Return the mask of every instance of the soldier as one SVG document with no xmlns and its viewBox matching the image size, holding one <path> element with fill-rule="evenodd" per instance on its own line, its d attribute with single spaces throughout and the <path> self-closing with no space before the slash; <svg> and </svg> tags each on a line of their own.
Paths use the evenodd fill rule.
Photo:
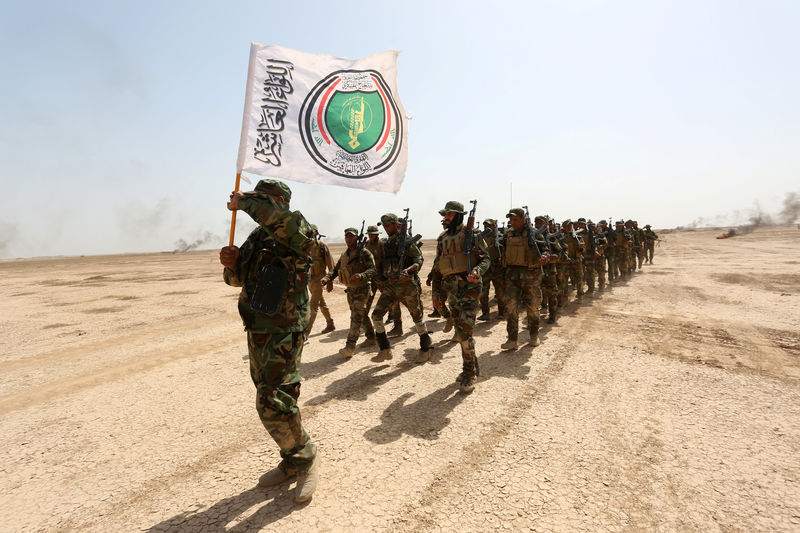
<svg viewBox="0 0 800 533">
<path fill-rule="evenodd" d="M 557 309 L 563 308 L 568 302 L 568 284 L 567 265 L 569 261 L 566 251 L 566 245 L 563 234 L 558 226 L 552 218 L 548 218 L 548 231 L 556 241 L 560 250 L 557 260 L 555 264 L 557 273 L 556 277 L 558 294 Z"/>
<path fill-rule="evenodd" d="M 561 251 L 560 245 L 554 236 L 547 238 L 547 250 L 549 253 L 549 260 L 547 264 L 543 266 L 543 276 L 541 286 L 544 299 L 546 301 L 548 310 L 548 323 L 553 324 L 557 321 L 558 298 L 559 293 L 558 282 L 558 274 L 557 265 Z M 546 216 L 537 216 L 534 220 L 534 224 L 537 230 L 547 224 L 550 219 Z"/>
<path fill-rule="evenodd" d="M 433 268 L 442 275 L 442 284 L 446 289 L 455 324 L 456 336 L 460 344 L 462 357 L 462 371 L 457 378 L 462 392 L 471 392 L 474 388 L 479 369 L 475 348 L 475 342 L 472 335 L 477 313 L 481 291 L 481 276 L 489 269 L 490 259 L 483 239 L 474 235 L 468 235 L 472 230 L 463 224 L 465 212 L 463 204 L 456 201 L 448 201 L 439 214 L 444 217 L 446 229 L 437 239 L 437 249 Z M 467 252 L 465 242 L 469 236 L 475 244 Z M 442 308 L 441 300 L 434 300 L 434 307 Z"/>
<path fill-rule="evenodd" d="M 576 289 L 576 299 L 581 299 L 584 293 L 583 286 L 583 269 L 582 265 L 584 250 L 583 251 L 584 244 L 580 234 L 576 237 L 572 235 L 573 225 L 572 220 L 568 219 L 562 223 L 562 231 L 564 232 L 568 258 L 567 269 L 570 278 Z"/>
<path fill-rule="evenodd" d="M 644 231 L 644 240 L 646 248 L 647 259 L 648 263 L 652 265 L 654 263 L 652 262 L 654 251 L 654 245 L 656 240 L 659 240 L 659 237 L 651 230 L 651 226 L 647 224 Z"/>
<path fill-rule="evenodd" d="M 432 343 L 431 339 L 423 322 L 422 305 L 413 277 L 421 267 L 423 259 L 418 247 L 412 243 L 403 250 L 399 250 L 399 226 L 397 216 L 389 212 L 380 218 L 388 237 L 380 241 L 375 258 L 377 271 L 376 282 L 381 294 L 371 315 L 379 347 L 379 353 L 373 360 L 377 362 L 392 358 L 391 347 L 384 328 L 383 317 L 393 303 L 398 302 L 403 304 L 409 311 L 420 339 L 421 359 L 427 360 Z"/>
<path fill-rule="evenodd" d="M 298 403 L 301 380 L 299 370 L 304 341 L 304 333 L 310 314 L 307 278 L 311 263 L 311 250 L 315 242 L 305 235 L 310 226 L 299 211 L 291 212 L 289 208 L 291 192 L 288 186 L 276 180 L 261 180 L 251 193 L 232 192 L 227 209 L 245 211 L 260 225 L 251 233 L 241 248 L 230 246 L 220 249 L 220 261 L 224 267 L 223 277 L 226 284 L 242 288 L 239 296 L 238 307 L 247 335 L 251 377 L 257 389 L 256 408 L 263 425 L 280 448 L 281 464 L 260 477 L 259 484 L 263 486 L 274 485 L 298 475 L 295 501 L 303 503 L 311 498 L 318 481 L 318 459 L 316 446 L 302 426 Z"/>
<path fill-rule="evenodd" d="M 616 256 L 617 278 L 620 279 L 628 276 L 630 272 L 630 259 L 632 242 L 625 230 L 625 221 L 619 220 L 614 223 L 616 227 L 614 234 L 616 249 Z"/>
<path fill-rule="evenodd" d="M 320 332 L 323 334 L 334 331 L 335 327 L 330 312 L 324 299 L 322 288 L 320 281 L 327 271 L 331 269 L 333 265 L 332 257 L 329 249 L 326 243 L 321 240 L 316 225 L 311 225 L 310 231 L 307 236 L 313 238 L 314 246 L 311 253 L 313 261 L 311 268 L 309 283 L 311 313 L 309 322 L 305 334 L 307 339 L 309 337 L 319 308 L 327 322 L 326 327 Z"/>
<path fill-rule="evenodd" d="M 482 287 L 480 297 L 480 303 L 482 314 L 476 319 L 485 321 L 490 319 L 489 300 L 489 292 L 490 284 L 494 284 L 495 296 L 498 308 L 498 318 L 504 318 L 504 276 L 502 262 L 502 255 L 501 236 L 498 232 L 497 223 L 495 219 L 487 218 L 483 223 L 485 236 L 484 241 L 488 251 L 491 263 L 489 268 L 483 276 L 482 281 Z"/>
<path fill-rule="evenodd" d="M 607 247 L 607 242 L 605 236 L 590 219 L 587 223 L 588 232 L 593 242 L 594 252 L 593 269 L 598 278 L 599 290 L 604 290 L 606 282 L 605 275 L 605 267 L 606 261 L 605 254 Z"/>
<path fill-rule="evenodd" d="M 604 252 L 605 260 L 607 265 L 608 279 L 609 283 L 617 279 L 616 268 L 616 247 L 614 233 L 608 225 L 607 220 L 601 220 L 598 224 L 598 232 L 603 235 L 606 243 Z"/>
<path fill-rule="evenodd" d="M 546 250 L 546 243 L 541 239 L 541 245 L 530 246 L 528 235 L 531 229 L 526 222 L 525 211 L 521 208 L 512 208 L 507 215 L 510 227 L 506 230 L 503 241 L 504 250 L 505 286 L 505 308 L 508 340 L 500 346 L 504 350 L 514 350 L 518 348 L 519 308 L 520 304 L 525 306 L 530 334 L 529 345 L 539 346 L 539 308 L 542 299 L 541 284 L 543 274 L 542 265 L 549 263 L 549 254 Z"/>
<path fill-rule="evenodd" d="M 595 268 L 595 260 L 597 256 L 594 242 L 588 230 L 587 220 L 582 217 L 577 220 L 577 228 L 583 230 L 578 236 L 582 241 L 583 245 L 582 268 L 583 279 L 587 286 L 587 293 L 592 294 L 595 289 L 595 279 L 596 275 Z"/>
<path fill-rule="evenodd" d="M 625 231 L 626 235 L 631 242 L 629 260 L 629 272 L 635 272 L 637 268 L 637 259 L 640 246 L 638 233 L 634 227 L 634 221 L 630 219 L 625 222 Z"/>
<path fill-rule="evenodd" d="M 358 239 L 359 231 L 353 227 L 345 229 L 345 240 L 347 247 L 338 260 L 332 271 L 321 279 L 321 285 L 326 285 L 329 293 L 333 288 L 333 280 L 338 275 L 340 280 L 346 287 L 347 299 L 351 314 L 350 326 L 345 346 L 339 351 L 340 355 L 349 358 L 353 356 L 362 325 L 367 339 L 373 342 L 365 342 L 365 347 L 374 343 L 375 334 L 372 324 L 366 316 L 366 306 L 371 294 L 370 281 L 375 275 L 375 263 L 372 253 L 367 249 L 359 245 Z"/>
<path fill-rule="evenodd" d="M 636 256 L 638 263 L 638 268 L 641 272 L 643 262 L 645 257 L 645 234 L 644 229 L 640 229 L 638 226 L 638 221 L 633 220 L 633 227 L 636 244 Z"/>
</svg>

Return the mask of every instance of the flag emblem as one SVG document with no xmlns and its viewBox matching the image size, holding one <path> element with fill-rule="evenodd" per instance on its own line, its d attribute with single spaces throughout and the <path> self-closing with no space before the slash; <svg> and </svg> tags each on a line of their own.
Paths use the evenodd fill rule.
<svg viewBox="0 0 800 533">
<path fill-rule="evenodd" d="M 368 178 L 385 171 L 394 163 L 401 151 L 403 122 L 393 95 L 380 73 L 374 70 L 347 70 L 332 73 L 325 77 L 309 92 L 302 105 L 299 120 L 299 127 L 304 146 L 311 158 L 321 167 L 332 173 L 345 178 L 356 179 Z"/>
</svg>

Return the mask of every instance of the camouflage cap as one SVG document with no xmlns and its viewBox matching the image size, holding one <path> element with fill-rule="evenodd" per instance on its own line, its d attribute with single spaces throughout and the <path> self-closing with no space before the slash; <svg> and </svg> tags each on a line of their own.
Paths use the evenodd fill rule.
<svg viewBox="0 0 800 533">
<path fill-rule="evenodd" d="M 497 225 L 497 221 L 496 219 L 488 218 L 483 221 L 484 226 L 485 225 L 490 225 L 495 226 Z"/>
<path fill-rule="evenodd" d="M 254 190 L 260 192 L 271 195 L 281 197 L 287 202 L 289 202 L 292 194 L 290 188 L 285 184 L 277 180 L 269 179 L 263 179 L 259 181 Z"/>
<path fill-rule="evenodd" d="M 603 219 L 604 220 L 600 220 L 598 223 L 599 226 L 607 225 L 607 221 Z"/>
<path fill-rule="evenodd" d="M 623 225 L 626 223 L 622 220 L 617 220 L 615 223 L 615 225 Z"/>
<path fill-rule="evenodd" d="M 549 220 L 547 216 L 539 215 L 541 216 L 536 216 L 534 220 L 536 222 L 541 221 L 546 223 Z"/>
<path fill-rule="evenodd" d="M 524 218 L 525 217 L 525 213 L 523 209 L 521 208 L 512 208 L 506 215 L 507 218 L 510 218 L 512 216 L 516 216 Z"/>
<path fill-rule="evenodd" d="M 359 230 L 353 227 L 349 227 L 344 230 L 344 235 L 351 234 L 358 236 L 359 234 Z"/>
<path fill-rule="evenodd" d="M 377 226 L 375 225 L 369 225 L 367 229 L 367 234 L 379 234 L 379 230 Z"/>
<path fill-rule="evenodd" d="M 650 224 L 647 224 L 643 227 L 648 228 L 652 227 L 651 226 Z"/>
<path fill-rule="evenodd" d="M 589 218 L 586 222 L 587 226 L 595 226 L 595 223 L 590 219 Z"/>
<path fill-rule="evenodd" d="M 385 226 L 386 224 L 397 223 L 398 221 L 398 216 L 392 213 L 387 213 L 381 216 L 381 224 Z"/>
<path fill-rule="evenodd" d="M 577 219 L 577 223 L 585 223 L 588 221 L 583 217 L 581 217 Z"/>
<path fill-rule="evenodd" d="M 568 225 L 572 224 L 572 220 L 571 219 L 567 219 L 562 222 L 562 227 L 564 227 Z"/>
<path fill-rule="evenodd" d="M 457 201 L 448 201 L 443 209 L 439 210 L 439 214 L 443 215 L 447 212 L 453 212 L 461 214 L 466 214 L 463 204 Z"/>
<path fill-rule="evenodd" d="M 629 219 L 626 222 L 625 220 L 625 224 L 632 224 L 634 223 L 633 220 Z"/>
</svg>

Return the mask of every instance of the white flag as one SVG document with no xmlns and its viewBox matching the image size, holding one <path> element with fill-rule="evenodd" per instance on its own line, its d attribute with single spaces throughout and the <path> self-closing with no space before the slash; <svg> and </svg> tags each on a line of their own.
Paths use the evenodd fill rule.
<svg viewBox="0 0 800 533">
<path fill-rule="evenodd" d="M 277 46 L 267 46 L 251 43 L 245 102 L 237 166 L 237 171 L 309 183 L 325 184 L 396 193 L 400 188 L 407 166 L 407 118 L 397 92 L 397 51 L 377 53 L 361 60 L 348 60 L 327 55 L 309 54 Z"/>
</svg>

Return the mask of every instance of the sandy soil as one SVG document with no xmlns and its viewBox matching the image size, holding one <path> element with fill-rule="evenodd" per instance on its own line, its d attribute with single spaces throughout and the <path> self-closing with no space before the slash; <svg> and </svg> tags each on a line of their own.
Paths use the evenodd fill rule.
<svg viewBox="0 0 800 533">
<path fill-rule="evenodd" d="M 215 252 L 39 259 L 0 261 L 0 466 L 0 531 L 456 531 L 800 531 L 800 230 L 780 227 L 726 240 L 715 240 L 713 231 L 666 234 L 651 267 L 580 305 L 572 304 L 556 326 L 544 330 L 542 346 L 500 353 L 506 327 L 496 320 L 475 328 L 483 376 L 471 396 L 458 393 L 454 378 L 461 368 L 458 348 L 441 331 L 444 322 L 429 319 L 436 347 L 431 363 L 414 365 L 418 337 L 409 332 L 395 346 L 394 360 L 374 364 L 362 350 L 350 361 L 338 356 L 349 320 L 342 287 L 327 297 L 339 329 L 328 337 L 314 333 L 304 352 L 301 404 L 305 425 L 320 446 L 323 476 L 315 498 L 305 506 L 294 505 L 292 483 L 266 491 L 255 486 L 259 475 L 277 463 L 277 452 L 257 419 L 247 365 L 245 340 L 235 306 L 237 290 L 223 285 Z"/>
</svg>

